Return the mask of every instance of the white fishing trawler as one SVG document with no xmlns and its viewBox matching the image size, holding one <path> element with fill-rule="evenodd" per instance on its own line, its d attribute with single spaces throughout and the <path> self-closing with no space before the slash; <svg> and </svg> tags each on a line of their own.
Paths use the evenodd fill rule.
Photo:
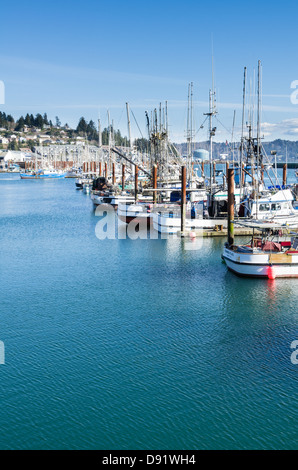
<svg viewBox="0 0 298 470">
<path fill-rule="evenodd" d="M 291 189 L 283 189 L 273 193 L 268 192 L 267 196 L 262 196 L 258 198 L 255 198 L 251 196 L 242 202 L 244 209 L 244 217 L 249 217 L 253 219 L 274 221 L 276 223 L 285 224 L 289 223 L 291 224 L 298 223 L 298 212 L 294 205 L 295 199 Z"/>
<path fill-rule="evenodd" d="M 223 252 L 222 257 L 226 264 L 229 270 L 240 276 L 273 279 L 281 277 L 298 277 L 298 232 L 290 232 L 286 237 L 283 232 L 285 229 L 289 231 L 291 227 L 278 224 L 272 222 L 264 221 L 263 223 L 257 222 L 242 224 L 249 228 L 253 229 L 253 235 L 251 240 L 248 244 L 238 245 L 226 243 Z M 254 235 L 255 231 L 259 232 L 257 236 Z"/>
</svg>

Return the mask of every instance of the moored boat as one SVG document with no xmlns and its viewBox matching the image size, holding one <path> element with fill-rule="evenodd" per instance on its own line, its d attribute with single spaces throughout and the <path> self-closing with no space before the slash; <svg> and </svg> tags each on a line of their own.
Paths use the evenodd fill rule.
<svg viewBox="0 0 298 470">
<path fill-rule="evenodd" d="M 81 177 L 77 178 L 75 182 L 76 188 L 76 189 L 81 190 L 85 189 L 84 188 L 84 185 L 88 185 L 91 189 L 93 183 L 93 179 L 91 178 L 87 175 L 82 175 Z"/>
<path fill-rule="evenodd" d="M 65 173 L 60 173 L 54 170 L 36 170 L 38 171 L 34 171 L 25 173 L 21 173 L 20 176 L 21 179 L 38 179 L 36 180 L 45 179 L 60 179 L 65 178 Z"/>
<path fill-rule="evenodd" d="M 283 229 L 290 229 L 284 226 L 272 223 L 264 222 L 263 224 L 259 223 L 253 223 L 244 225 L 258 231 L 262 234 L 254 237 L 254 233 L 249 244 L 242 245 L 230 245 L 226 242 L 222 256 L 229 270 L 240 276 L 273 279 L 280 277 L 298 277 L 298 233 L 294 232 L 287 237 L 284 236 Z"/>
<path fill-rule="evenodd" d="M 150 228 L 152 220 L 152 214 L 151 210 L 152 208 L 152 204 L 137 204 L 131 203 L 133 204 L 127 204 L 123 203 L 118 205 L 118 218 L 123 222 L 128 224 L 134 220 L 134 223 L 142 225 L 143 224 Z"/>
</svg>

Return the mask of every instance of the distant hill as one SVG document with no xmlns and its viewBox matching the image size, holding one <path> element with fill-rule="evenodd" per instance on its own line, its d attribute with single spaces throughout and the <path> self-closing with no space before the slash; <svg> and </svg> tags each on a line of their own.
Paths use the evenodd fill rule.
<svg viewBox="0 0 298 470">
<path fill-rule="evenodd" d="M 263 146 L 267 155 L 270 157 L 271 151 L 277 151 L 277 161 L 285 161 L 287 156 L 288 162 L 294 161 L 298 161 L 298 141 L 291 141 L 278 139 L 271 142 L 263 142 Z M 231 143 L 223 143 L 213 142 L 213 155 L 215 159 L 219 159 L 221 154 L 227 154 L 231 155 Z M 209 141 L 194 143 L 194 149 L 204 149 L 209 151 Z M 176 147 L 182 155 L 187 155 L 187 143 L 182 143 L 180 144 L 175 144 Z M 240 147 L 240 143 L 235 143 L 234 148 L 236 149 Z"/>
</svg>

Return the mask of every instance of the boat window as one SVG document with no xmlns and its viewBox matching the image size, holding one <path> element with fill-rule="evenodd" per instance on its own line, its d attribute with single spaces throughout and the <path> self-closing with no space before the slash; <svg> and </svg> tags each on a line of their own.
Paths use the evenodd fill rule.
<svg viewBox="0 0 298 470">
<path fill-rule="evenodd" d="M 274 211 L 281 210 L 281 205 L 276 203 L 272 203 L 271 206 L 271 210 Z"/>
<path fill-rule="evenodd" d="M 268 204 L 260 204 L 259 206 L 259 210 L 262 211 L 269 211 L 270 209 L 270 205 Z"/>
</svg>

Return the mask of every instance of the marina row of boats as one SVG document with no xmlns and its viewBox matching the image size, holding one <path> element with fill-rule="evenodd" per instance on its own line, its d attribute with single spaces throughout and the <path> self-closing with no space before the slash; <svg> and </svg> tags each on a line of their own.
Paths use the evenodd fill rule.
<svg viewBox="0 0 298 470">
<path fill-rule="evenodd" d="M 287 185 L 287 166 L 284 165 L 282 183 L 278 179 L 277 168 L 273 167 L 261 143 L 260 116 L 260 82 L 261 67 L 259 61 L 258 74 L 258 117 L 254 119 L 253 110 L 250 110 L 246 133 L 244 133 L 244 111 L 241 140 L 237 149 L 232 141 L 225 164 L 220 163 L 213 158 L 213 141 L 216 131 L 213 121 L 216 117 L 215 90 L 209 90 L 209 112 L 205 114 L 209 120 L 209 160 L 201 161 L 194 158 L 194 137 L 192 119 L 192 83 L 189 87 L 188 104 L 187 154 L 182 157 L 168 139 L 167 102 L 164 108 L 155 109 L 150 116 L 146 112 L 149 148 L 147 153 L 136 152 L 132 145 L 125 151 L 116 147 L 113 142 L 109 142 L 108 149 L 100 153 L 100 161 L 89 166 L 93 171 L 83 172 L 81 168 L 72 170 L 76 177 L 75 188 L 89 194 L 94 207 L 112 207 L 122 222 L 129 224 L 133 222 L 143 228 L 152 228 L 160 233 L 197 236 L 198 232 L 214 230 L 227 231 L 228 241 L 224 249 L 223 258 L 229 269 L 240 275 L 272 278 L 282 276 L 298 277 L 297 239 L 298 221 L 298 184 Z M 240 246 L 234 244 L 235 229 L 244 227 L 252 233 L 252 240 L 247 244 Z M 46 178 L 58 172 L 36 172 L 22 174 L 20 178 Z M 246 70 L 245 68 L 243 89 L 245 99 Z"/>
</svg>

